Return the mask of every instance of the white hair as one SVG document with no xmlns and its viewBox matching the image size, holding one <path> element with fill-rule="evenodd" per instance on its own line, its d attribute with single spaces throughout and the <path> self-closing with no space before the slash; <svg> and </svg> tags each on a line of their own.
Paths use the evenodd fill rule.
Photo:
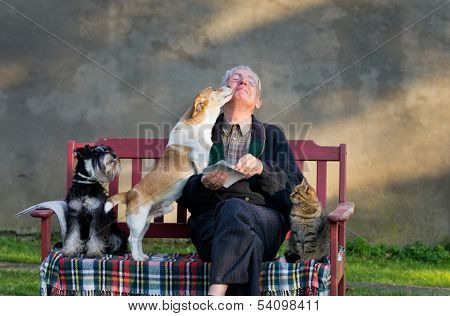
<svg viewBox="0 0 450 316">
<path fill-rule="evenodd" d="M 261 88 L 261 82 L 258 75 L 248 66 L 246 65 L 238 65 L 226 71 L 221 81 L 221 85 L 224 86 L 229 79 L 232 74 L 237 70 L 245 70 L 251 72 L 253 76 L 254 76 L 258 83 L 259 93 L 261 94 L 262 89 Z"/>
</svg>

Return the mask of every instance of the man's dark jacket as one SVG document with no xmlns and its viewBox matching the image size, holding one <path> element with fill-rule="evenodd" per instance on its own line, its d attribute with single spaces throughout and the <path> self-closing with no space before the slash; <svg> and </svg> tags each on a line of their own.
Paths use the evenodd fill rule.
<svg viewBox="0 0 450 316">
<path fill-rule="evenodd" d="M 249 153 L 261 160 L 263 164 L 263 172 L 248 179 L 243 179 L 235 183 L 228 188 L 223 187 L 217 190 L 208 190 L 201 181 L 202 174 L 193 175 L 188 180 L 183 190 L 183 194 L 177 202 L 184 207 L 188 208 L 192 215 L 195 216 L 205 211 L 213 209 L 219 202 L 231 198 L 239 198 L 256 205 L 264 206 L 276 209 L 288 218 L 292 205 L 289 196 L 295 186 L 300 183 L 303 177 L 295 162 L 292 152 L 284 134 L 278 127 L 260 122 L 252 115 L 252 133 Z M 212 137 L 213 145 L 210 152 L 209 166 L 224 158 L 224 147 L 221 136 L 221 124 L 223 124 L 223 113 L 218 118 L 212 130 Z"/>
</svg>

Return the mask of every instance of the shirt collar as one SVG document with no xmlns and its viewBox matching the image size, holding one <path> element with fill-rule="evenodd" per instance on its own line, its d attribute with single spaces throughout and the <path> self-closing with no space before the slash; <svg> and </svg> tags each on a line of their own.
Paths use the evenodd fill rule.
<svg viewBox="0 0 450 316">
<path fill-rule="evenodd" d="M 252 117 L 250 116 L 249 118 L 245 119 L 234 125 L 237 125 L 240 130 L 241 134 L 242 135 L 246 135 L 250 130 L 252 126 Z M 226 119 L 224 117 L 223 120 L 222 129 L 225 134 L 228 135 L 231 131 L 233 124 Z"/>
</svg>

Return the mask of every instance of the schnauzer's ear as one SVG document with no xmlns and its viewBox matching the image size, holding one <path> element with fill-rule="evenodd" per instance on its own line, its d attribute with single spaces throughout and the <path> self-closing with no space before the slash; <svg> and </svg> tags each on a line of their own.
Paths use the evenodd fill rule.
<svg viewBox="0 0 450 316">
<path fill-rule="evenodd" d="M 91 147 L 88 145 L 84 146 L 86 147 L 80 148 L 76 148 L 74 151 L 75 156 L 78 158 L 84 159 L 88 158 L 89 155 L 91 151 Z"/>
<path fill-rule="evenodd" d="M 77 158 L 81 158 L 82 153 L 80 152 L 82 152 L 82 148 L 75 148 L 77 149 L 73 149 L 75 150 L 73 151 L 75 155 Z"/>
</svg>

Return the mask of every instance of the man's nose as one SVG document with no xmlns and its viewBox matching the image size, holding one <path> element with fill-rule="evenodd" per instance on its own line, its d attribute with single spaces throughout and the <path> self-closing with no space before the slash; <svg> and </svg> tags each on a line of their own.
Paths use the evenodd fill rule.
<svg viewBox="0 0 450 316">
<path fill-rule="evenodd" d="M 244 84 L 248 86 L 248 79 L 245 77 L 243 77 L 239 82 L 239 84 Z"/>
</svg>

